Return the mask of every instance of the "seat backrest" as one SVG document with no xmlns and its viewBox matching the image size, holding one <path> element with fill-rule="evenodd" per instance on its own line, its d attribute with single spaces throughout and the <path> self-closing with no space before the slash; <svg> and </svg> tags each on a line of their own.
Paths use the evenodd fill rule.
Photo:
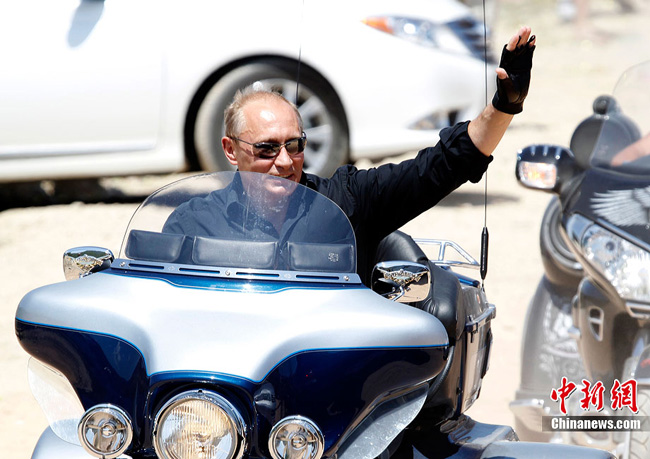
<svg viewBox="0 0 650 459">
<path fill-rule="evenodd" d="M 168 263 L 178 262 L 182 252 L 187 236 L 179 234 L 160 233 L 141 230 L 131 230 L 128 237 L 125 250 L 125 254 L 129 259 L 152 261 Z"/>
<path fill-rule="evenodd" d="M 194 264 L 227 267 L 244 267 L 254 269 L 275 269 L 278 247 L 277 242 L 269 241 L 229 240 L 220 238 L 216 238 L 197 236 L 194 239 L 194 244 L 192 254 L 192 260 Z"/>
<path fill-rule="evenodd" d="M 428 258 L 422 250 L 408 234 L 398 230 L 385 237 L 379 244 L 375 256 L 374 263 L 397 260 L 410 261 L 427 265 Z"/>
</svg>

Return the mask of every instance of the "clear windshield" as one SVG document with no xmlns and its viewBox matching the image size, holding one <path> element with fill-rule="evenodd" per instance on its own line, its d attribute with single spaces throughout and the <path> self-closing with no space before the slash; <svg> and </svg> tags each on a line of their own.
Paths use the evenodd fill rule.
<svg viewBox="0 0 650 459">
<path fill-rule="evenodd" d="M 650 175 L 650 60 L 630 68 L 620 78 L 612 94 L 611 99 L 603 98 L 607 113 L 591 158 L 592 167 L 604 168 L 637 175 Z"/>
<path fill-rule="evenodd" d="M 356 249 L 354 232 L 346 216 L 337 205 L 319 193 L 293 182 L 263 174 L 236 172 L 221 172 L 186 178 L 162 188 L 147 198 L 132 217 L 119 254 L 121 259 L 199 266 L 222 267 L 234 267 L 243 269 L 351 273 L 356 272 Z"/>
</svg>

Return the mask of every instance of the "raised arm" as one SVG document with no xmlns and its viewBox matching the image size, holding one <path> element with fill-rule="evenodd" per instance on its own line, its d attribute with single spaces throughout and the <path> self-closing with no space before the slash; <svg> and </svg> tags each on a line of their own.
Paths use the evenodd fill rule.
<svg viewBox="0 0 650 459">
<path fill-rule="evenodd" d="M 527 95 L 530 82 L 530 74 L 532 66 L 532 58 L 535 47 L 535 36 L 531 34 L 531 27 L 521 27 L 517 34 L 512 36 L 504 48 L 501 56 L 500 67 L 496 69 L 497 77 L 497 91 L 490 105 L 486 107 L 478 117 L 471 121 L 468 127 L 468 133 L 474 144 L 484 155 L 490 156 L 502 138 L 514 115 L 523 111 L 523 103 Z"/>
</svg>

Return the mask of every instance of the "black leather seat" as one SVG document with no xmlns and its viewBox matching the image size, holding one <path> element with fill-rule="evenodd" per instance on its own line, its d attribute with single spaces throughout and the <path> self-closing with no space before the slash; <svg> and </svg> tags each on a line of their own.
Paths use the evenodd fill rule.
<svg viewBox="0 0 650 459">
<path fill-rule="evenodd" d="M 395 260 L 411 261 L 429 266 L 431 273 L 431 290 L 429 295 L 425 300 L 411 304 L 416 307 L 432 314 L 440 320 L 448 333 L 449 340 L 452 345 L 460 338 L 464 330 L 464 321 L 465 314 L 463 310 L 462 292 L 459 280 L 454 274 L 429 262 L 428 257 L 409 235 L 400 231 L 395 231 L 381 241 L 376 252 L 376 262 Z M 458 320 L 461 316 L 463 320 Z"/>
</svg>

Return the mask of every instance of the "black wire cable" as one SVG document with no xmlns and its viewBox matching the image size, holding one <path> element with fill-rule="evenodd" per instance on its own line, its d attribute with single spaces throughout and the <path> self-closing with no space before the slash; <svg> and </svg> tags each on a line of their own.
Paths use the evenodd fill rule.
<svg viewBox="0 0 650 459">
<path fill-rule="evenodd" d="M 482 285 L 484 289 L 485 279 L 487 274 L 488 264 L 488 257 L 489 235 L 487 225 L 487 202 L 488 190 L 487 186 L 488 182 L 488 171 L 486 170 L 484 178 L 484 223 L 481 236 L 480 270 Z M 487 31 L 486 8 L 485 0 L 482 0 L 484 46 L 484 68 L 485 90 L 485 104 L 487 107 L 488 101 L 488 52 Z"/>
</svg>

